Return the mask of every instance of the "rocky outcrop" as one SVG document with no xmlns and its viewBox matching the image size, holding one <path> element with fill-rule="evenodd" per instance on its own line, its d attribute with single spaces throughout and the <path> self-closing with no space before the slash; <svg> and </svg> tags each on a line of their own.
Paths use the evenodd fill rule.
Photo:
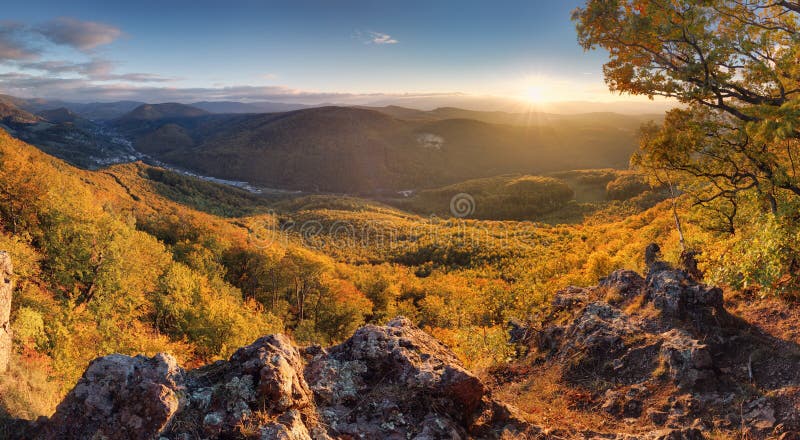
<svg viewBox="0 0 800 440">
<path fill-rule="evenodd" d="M 314 438 L 325 438 L 324 431 L 317 423 L 312 394 L 303 375 L 304 362 L 297 348 L 293 346 L 289 338 L 283 335 L 271 335 L 260 338 L 252 344 L 236 351 L 228 361 L 222 361 L 186 373 L 184 398 L 180 410 L 168 427 L 161 432 L 161 436 L 170 439 L 217 438 L 233 438 L 251 434 L 268 438 L 310 439 L 314 433 Z"/>
<path fill-rule="evenodd" d="M 537 351 L 550 353 L 563 367 L 563 374 L 566 379 L 579 383 L 591 376 L 601 375 L 616 382 L 638 383 L 662 372 L 681 388 L 694 389 L 702 385 L 713 385 L 715 377 L 714 364 L 709 346 L 699 340 L 715 333 L 712 328 L 719 329 L 720 320 L 727 316 L 722 305 L 722 293 L 720 289 L 705 286 L 683 272 L 669 267 L 666 263 L 654 261 L 646 279 L 629 270 L 619 270 L 602 279 L 597 287 L 589 288 L 569 287 L 557 293 L 551 303 L 555 318 L 551 317 L 553 324 L 545 326 L 536 332 L 535 344 Z M 649 314 L 626 313 L 621 308 L 627 305 L 652 308 Z M 622 303 L 609 304 L 601 299 L 609 297 L 609 292 Z"/>
<path fill-rule="evenodd" d="M 701 343 L 684 330 L 678 329 L 672 329 L 662 335 L 661 348 L 659 354 L 661 363 L 666 369 L 666 373 L 680 388 L 693 389 L 704 383 L 712 383 L 715 379 L 715 373 L 713 369 L 713 361 L 710 349 L 707 345 Z"/>
<path fill-rule="evenodd" d="M 643 278 L 637 273 L 631 270 L 618 270 L 613 272 L 608 276 L 600 280 L 599 285 L 600 288 L 611 289 L 623 296 L 623 298 L 628 298 L 640 294 L 646 283 L 644 278 Z"/>
<path fill-rule="evenodd" d="M 113 354 L 93 360 L 75 387 L 58 406 L 54 415 L 46 424 L 39 438 L 46 439 L 85 439 L 96 438 L 119 439 L 150 439 L 168 424 L 179 408 L 179 396 L 184 387 L 183 373 L 172 356 L 161 354 L 149 358 L 142 356 L 131 357 Z"/>
<path fill-rule="evenodd" d="M 13 272 L 13 268 L 10 256 L 5 252 L 0 252 L 0 373 L 5 372 L 8 367 L 11 351 L 12 339 L 10 323 L 10 316 L 13 286 L 11 278 Z"/>
<path fill-rule="evenodd" d="M 335 436 L 349 438 L 413 438 L 422 439 L 445 438 L 495 438 L 504 435 L 530 434 L 537 431 L 515 415 L 513 409 L 491 398 L 491 393 L 479 379 L 465 369 L 447 347 L 403 318 L 399 318 L 382 327 L 369 325 L 360 329 L 346 342 L 327 351 L 322 350 L 314 355 L 306 369 L 306 377 L 314 393 L 321 420 Z"/>
<path fill-rule="evenodd" d="M 463 367 L 448 348 L 403 318 L 398 318 L 383 326 L 369 325 L 360 329 L 344 343 L 326 350 L 316 346 L 300 350 L 284 335 L 265 336 L 235 352 L 230 359 L 189 371 L 179 368 L 172 357 L 162 354 L 154 357 L 111 355 L 94 360 L 76 386 L 58 407 L 54 415 L 29 427 L 20 438 L 63 439 L 173 439 L 177 440 L 231 438 L 306 440 L 311 439 L 404 439 L 535 438 L 541 431 L 517 415 L 516 410 L 495 399 L 485 384 Z"/>
<path fill-rule="evenodd" d="M 647 274 L 644 278 L 630 270 L 615 271 L 594 287 L 569 287 L 555 294 L 548 315 L 535 327 L 513 326 L 514 335 L 524 334 L 528 350 L 517 350 L 528 355 L 522 362 L 535 378 L 537 369 L 557 372 L 562 380 L 590 398 L 590 403 L 581 400 L 581 404 L 616 420 L 629 422 L 635 419 L 656 429 L 646 436 L 634 435 L 623 438 L 696 439 L 712 429 L 722 432 L 746 432 L 749 438 L 775 438 L 800 434 L 800 347 L 791 342 L 772 338 L 728 313 L 724 307 L 723 290 L 700 283 L 696 264 L 687 264 L 687 269 L 677 269 L 659 259 L 659 247 L 651 244 L 646 251 Z"/>
<path fill-rule="evenodd" d="M 284 335 L 268 335 L 236 351 L 229 359 L 184 372 L 171 356 L 160 354 L 153 357 L 110 355 L 94 360 L 51 418 L 32 423 L 16 421 L 11 432 L 24 439 L 156 439 L 160 440 L 241 439 L 331 440 L 336 439 L 410 439 L 577 438 L 685 440 L 703 439 L 710 431 L 756 439 L 796 438 L 800 430 L 800 348 L 787 341 L 771 339 L 730 316 L 725 310 L 721 290 L 701 284 L 696 277 L 656 259 L 655 247 L 650 247 L 650 268 L 645 279 L 633 271 L 615 271 L 594 287 L 571 287 L 555 294 L 548 317 L 537 323 L 510 322 L 513 344 L 524 345 L 519 362 L 506 366 L 507 377 L 494 376 L 496 386 L 513 382 L 521 374 L 529 381 L 552 380 L 569 395 L 559 396 L 579 410 L 592 411 L 613 422 L 606 432 L 571 431 L 560 425 L 544 429 L 527 422 L 516 410 L 495 397 L 489 385 L 468 371 L 447 347 L 402 317 L 381 326 L 367 324 L 338 346 L 298 348 Z"/>
<path fill-rule="evenodd" d="M 724 313 L 722 290 L 716 287 L 709 287 L 697 282 L 684 271 L 661 266 L 660 270 L 651 271 L 646 278 L 647 290 L 647 299 L 666 316 L 681 319 L 691 318 L 695 320 L 707 320 L 715 314 Z"/>
</svg>

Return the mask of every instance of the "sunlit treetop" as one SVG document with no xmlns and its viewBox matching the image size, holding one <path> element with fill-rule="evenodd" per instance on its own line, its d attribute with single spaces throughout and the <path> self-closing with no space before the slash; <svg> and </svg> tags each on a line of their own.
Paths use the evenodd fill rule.
<svg viewBox="0 0 800 440">
<path fill-rule="evenodd" d="M 798 39 L 800 2 L 780 1 L 667 0 L 656 1 L 588 0 L 585 6 L 573 12 L 580 44 L 586 49 L 603 48 L 609 52 L 609 60 L 604 66 L 605 79 L 611 90 L 639 95 L 674 97 L 685 103 L 693 102 L 722 110 L 742 120 L 753 121 L 764 119 L 777 108 L 797 100 L 800 95 L 800 64 L 798 60 Z"/>
</svg>

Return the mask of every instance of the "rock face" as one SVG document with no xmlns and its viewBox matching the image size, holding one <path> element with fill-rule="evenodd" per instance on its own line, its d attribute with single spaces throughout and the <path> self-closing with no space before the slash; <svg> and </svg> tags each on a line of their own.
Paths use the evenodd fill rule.
<svg viewBox="0 0 800 440">
<path fill-rule="evenodd" d="M 39 437 L 45 439 L 78 439 L 97 438 L 120 439 L 148 439 L 165 427 L 179 408 L 179 394 L 183 388 L 183 372 L 171 356 L 163 354 L 150 358 L 142 356 L 131 357 L 115 354 L 93 360 L 75 387 L 58 406 L 56 411 Z"/>
<path fill-rule="evenodd" d="M 11 350 L 12 338 L 10 324 L 10 315 L 13 287 L 11 279 L 13 272 L 13 268 L 10 256 L 5 252 L 0 252 L 0 373 L 5 372 L 8 367 Z"/>
<path fill-rule="evenodd" d="M 631 271 L 619 270 L 602 279 L 597 287 L 591 288 L 570 287 L 556 294 L 552 303 L 552 309 L 557 315 L 571 317 L 566 323 L 546 326 L 538 332 L 537 349 L 552 354 L 563 366 L 563 378 L 579 383 L 598 373 L 619 382 L 637 383 L 648 379 L 660 369 L 680 388 L 695 389 L 703 385 L 712 386 L 715 379 L 714 364 L 709 346 L 699 340 L 719 334 L 719 321 L 728 317 L 722 306 L 722 291 L 699 283 L 682 271 L 670 268 L 666 263 L 655 261 L 646 279 Z M 642 307 L 650 305 L 653 311 L 645 319 L 622 311 L 619 304 L 613 305 L 596 299 L 607 295 L 611 291 L 618 294 L 624 303 L 631 304 L 642 300 Z"/>
<path fill-rule="evenodd" d="M 171 439 L 216 438 L 233 438 L 252 436 L 256 438 L 297 439 L 326 438 L 325 430 L 318 424 L 311 391 L 303 375 L 304 362 L 299 352 L 285 335 L 271 335 L 260 338 L 252 344 L 236 351 L 228 361 L 221 361 L 186 373 L 185 397 L 180 410 L 171 424 L 159 434 L 163 437 Z"/>
<path fill-rule="evenodd" d="M 654 306 L 670 317 L 681 319 L 690 318 L 697 320 L 705 320 L 715 313 L 723 312 L 723 299 L 722 290 L 716 287 L 709 287 L 697 282 L 685 271 L 662 267 L 661 270 L 651 271 L 646 278 L 647 288 L 647 299 L 653 302 Z"/>
<path fill-rule="evenodd" d="M 554 295 L 548 316 L 536 327 L 513 326 L 512 339 L 523 340 L 514 335 L 524 334 L 528 350 L 517 350 L 528 355 L 520 361 L 530 370 L 555 371 L 563 381 L 591 396 L 590 403 L 580 403 L 621 421 L 637 420 L 655 429 L 646 436 L 623 436 L 618 438 L 698 439 L 711 429 L 738 435 L 744 430 L 749 438 L 776 438 L 800 433 L 800 348 L 794 342 L 772 338 L 725 311 L 722 290 L 702 284 L 698 279 L 702 274 L 690 263 L 687 270 L 677 269 L 658 259 L 660 249 L 652 244 L 645 252 L 649 272 L 645 278 L 629 270 L 615 271 L 594 287 L 568 287 Z"/>
<path fill-rule="evenodd" d="M 50 419 L 38 422 L 20 438 L 63 439 L 173 439 L 180 440 L 226 438 L 279 439 L 293 440 L 347 438 L 382 439 L 409 439 L 528 438 L 536 437 L 540 431 L 516 415 L 515 410 L 493 398 L 488 388 L 475 376 L 466 370 L 445 346 L 403 318 L 398 318 L 383 326 L 367 326 L 360 329 L 347 341 L 328 350 L 316 347 L 299 350 L 283 335 L 266 336 L 235 352 L 230 359 L 184 372 L 169 355 L 160 354 L 153 357 L 112 355 L 93 360 L 76 386 L 67 396 Z"/>
<path fill-rule="evenodd" d="M 329 426 L 331 435 L 348 438 L 411 438 L 422 439 L 445 438 L 492 438 L 504 435 L 520 435 L 536 431 L 515 415 L 512 409 L 491 398 L 489 391 L 479 379 L 467 371 L 445 346 L 403 318 L 399 318 L 382 327 L 369 325 L 360 329 L 346 342 L 327 351 L 322 351 L 313 356 L 306 370 L 306 376 L 314 393 L 322 422 Z"/>
</svg>

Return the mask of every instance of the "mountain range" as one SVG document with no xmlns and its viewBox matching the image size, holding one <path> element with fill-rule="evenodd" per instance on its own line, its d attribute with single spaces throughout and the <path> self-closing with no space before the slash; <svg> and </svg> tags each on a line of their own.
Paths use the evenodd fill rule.
<svg viewBox="0 0 800 440">
<path fill-rule="evenodd" d="M 633 116 L 610 113 L 561 115 L 545 113 L 486 112 L 447 107 L 427 111 L 396 106 L 376 107 L 312 107 L 266 113 L 258 109 L 290 109 L 290 104 L 218 102 L 200 103 L 196 106 L 177 103 L 146 104 L 127 101 L 78 105 L 54 101 L 0 97 L 0 121 L 12 134 L 74 164 L 88 168 L 146 158 L 205 175 L 228 180 L 245 181 L 260 187 L 306 191 L 378 195 L 435 187 L 472 179 L 513 173 L 532 174 L 579 168 L 625 168 L 635 146 L 638 127 L 656 115 Z"/>
</svg>

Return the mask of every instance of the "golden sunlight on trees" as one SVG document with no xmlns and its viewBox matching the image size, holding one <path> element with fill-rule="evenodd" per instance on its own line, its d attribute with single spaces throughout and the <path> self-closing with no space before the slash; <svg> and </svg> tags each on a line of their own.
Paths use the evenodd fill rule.
<svg viewBox="0 0 800 440">
<path fill-rule="evenodd" d="M 573 13 L 580 42 L 586 49 L 601 48 L 609 51 L 609 60 L 604 66 L 606 81 L 612 91 L 637 95 L 673 97 L 686 106 L 669 111 L 662 127 L 652 124 L 643 128 L 640 151 L 631 159 L 634 165 L 648 172 L 654 182 L 677 187 L 691 207 L 704 214 L 694 218 L 725 241 L 740 232 L 752 231 L 751 225 L 756 222 L 760 231 L 770 231 L 771 237 L 752 241 L 748 252 L 740 256 L 743 273 L 733 269 L 737 263 L 725 258 L 726 281 L 740 284 L 748 280 L 769 289 L 784 275 L 792 277 L 792 261 L 771 259 L 769 274 L 744 269 L 750 260 L 758 266 L 756 255 L 796 253 L 798 225 L 794 215 L 800 202 L 800 179 L 797 160 L 800 153 L 800 46 L 796 41 L 800 31 L 800 6 L 793 2 L 672 1 L 668 2 L 618 1 L 591 0 Z M 710 269 L 723 267 L 720 261 L 706 255 Z"/>
</svg>

